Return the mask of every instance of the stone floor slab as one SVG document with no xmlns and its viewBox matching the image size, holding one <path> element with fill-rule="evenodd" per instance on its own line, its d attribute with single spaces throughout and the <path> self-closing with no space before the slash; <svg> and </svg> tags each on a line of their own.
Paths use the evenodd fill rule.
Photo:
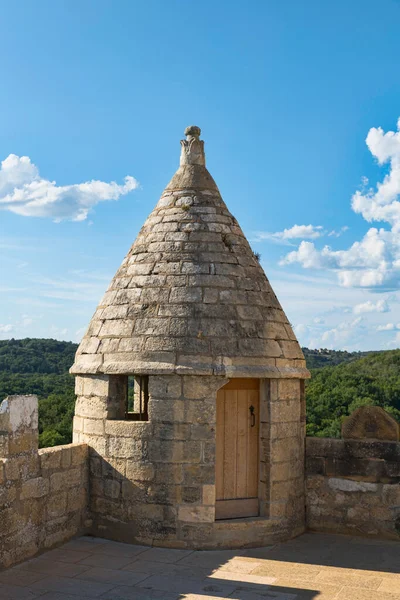
<svg viewBox="0 0 400 600">
<path fill-rule="evenodd" d="M 46 592 L 45 594 L 40 596 L 40 600 L 77 600 L 78 596 L 76 595 L 66 594 L 59 592 Z M 93 600 L 93 598 L 91 597 L 79 595 L 79 600 Z"/>
<path fill-rule="evenodd" d="M 238 586 L 223 582 L 215 582 L 215 580 L 198 580 L 194 579 L 159 575 L 161 576 L 152 576 L 139 584 L 139 587 L 150 589 L 161 590 L 168 592 L 172 591 L 181 593 L 184 599 L 186 593 L 187 594 L 193 593 L 213 595 L 222 598 L 228 597 L 234 590 Z"/>
<path fill-rule="evenodd" d="M 332 573 L 327 570 L 323 569 L 317 576 L 315 580 L 316 583 L 331 583 L 337 585 L 364 588 L 372 590 L 377 590 L 382 582 L 382 578 L 378 576 L 373 577 L 360 574 L 347 574 Z"/>
<path fill-rule="evenodd" d="M 337 600 L 400 600 L 400 593 L 392 593 L 384 591 L 377 591 L 367 590 L 358 588 L 345 587 L 339 592 L 337 596 Z"/>
<path fill-rule="evenodd" d="M 317 584 L 314 582 L 308 582 L 306 583 L 302 580 L 297 580 L 287 579 L 278 577 L 270 587 L 271 590 L 278 590 L 283 593 L 296 594 L 299 600 L 308 600 L 335 599 L 342 588 L 341 584 L 337 586 L 321 582 Z"/>
<path fill-rule="evenodd" d="M 234 573 L 240 573 L 249 574 L 253 572 L 258 567 L 262 566 L 262 561 L 256 561 L 242 560 L 242 557 L 234 557 L 225 563 L 221 565 L 218 571 L 228 571 Z"/>
<path fill-rule="evenodd" d="M 242 600 L 400 600 L 400 543 L 372 541 L 342 536 L 307 534 L 288 542 L 262 548 L 240 551 L 186 551 L 143 547 L 86 537 L 73 540 L 61 547 L 0 573 L 0 600 L 92 600 L 96 597 L 100 600 L 214 600 L 221 598 Z"/>
<path fill-rule="evenodd" d="M 91 552 L 85 551 L 71 550 L 63 547 L 48 551 L 46 554 L 46 558 L 49 560 L 68 563 L 76 563 L 89 556 Z"/>
<path fill-rule="evenodd" d="M 132 561 L 132 557 L 126 556 L 116 556 L 104 554 L 95 553 L 87 556 L 87 557 L 79 562 L 79 565 L 91 567 L 107 568 L 114 569 L 120 569 L 128 565 Z"/>
<path fill-rule="evenodd" d="M 138 589 L 137 587 L 128 587 L 120 586 L 105 594 L 100 598 L 103 600 L 180 600 L 185 597 L 177 593 L 155 590 Z"/>
<path fill-rule="evenodd" d="M 146 551 L 140 554 L 140 560 L 147 561 L 166 563 L 175 563 L 194 553 L 192 550 L 171 549 L 165 548 L 157 548 L 153 547 L 155 548 L 146 549 Z"/>
<path fill-rule="evenodd" d="M 91 581 L 101 583 L 113 583 L 115 586 L 120 585 L 133 586 L 138 583 L 149 577 L 149 574 L 145 572 L 132 572 L 113 569 L 102 568 L 94 567 L 95 568 L 90 568 L 82 574 L 76 576 L 75 579 L 79 579 L 85 581 Z"/>
<path fill-rule="evenodd" d="M 55 592 L 68 593 L 72 595 L 85 596 L 97 598 L 102 594 L 111 590 L 116 585 L 114 584 L 82 581 L 74 578 L 68 578 L 52 576 L 49 576 L 31 585 L 31 589 L 35 591 L 51 591 Z"/>
<path fill-rule="evenodd" d="M 6 584 L 0 584 L 0 600 L 32 600 L 40 596 L 41 594 L 40 590 L 34 590 L 30 588 L 26 587 L 22 587 Z"/>
<path fill-rule="evenodd" d="M 203 579 L 209 576 L 211 570 L 199 567 L 194 567 L 177 563 L 165 563 L 146 561 L 140 558 L 124 567 L 123 570 L 141 573 L 146 573 L 149 575 L 159 574 L 168 575 L 174 575 L 197 579 Z"/>
<path fill-rule="evenodd" d="M 69 550 L 80 551 L 91 554 L 95 551 L 97 546 L 102 546 L 106 545 L 106 541 L 102 541 L 102 543 L 92 543 L 91 538 L 79 537 L 81 538 L 72 539 L 61 547 Z M 97 538 L 92 538 L 95 539 Z"/>
<path fill-rule="evenodd" d="M 288 593 L 271 590 L 267 592 L 260 594 L 254 591 L 244 590 L 239 589 L 233 592 L 230 597 L 236 600 L 297 600 L 298 596 L 295 594 Z"/>
<path fill-rule="evenodd" d="M 251 573 L 254 575 L 263 575 L 271 577 L 283 577 L 307 581 L 314 581 L 321 571 L 321 565 L 306 565 L 301 563 L 273 561 L 265 560 L 262 565 L 255 568 Z"/>
<path fill-rule="evenodd" d="M 139 555 L 149 551 L 149 548 L 145 546 L 133 545 L 111 541 L 107 541 L 103 544 L 91 545 L 92 553 L 99 554 L 103 554 L 111 556 L 122 557 L 128 557 L 132 559 Z"/>
<path fill-rule="evenodd" d="M 208 578 L 215 580 L 223 580 L 235 582 L 245 589 L 255 589 L 267 591 L 272 583 L 273 585 L 278 578 L 274 577 L 260 576 L 238 572 L 226 571 L 220 569 L 212 573 Z"/>
<path fill-rule="evenodd" d="M 46 576 L 45 574 L 27 570 L 20 568 L 12 568 L 7 570 L 0 573 L 0 584 L 6 584 L 27 587 L 33 583 L 42 579 Z"/>
<path fill-rule="evenodd" d="M 194 551 L 188 556 L 179 561 L 179 564 L 181 564 L 214 569 L 218 568 L 229 560 L 242 555 L 243 550 L 224 550 L 218 551 Z"/>
<path fill-rule="evenodd" d="M 381 584 L 378 589 L 379 592 L 383 592 L 394 593 L 400 594 L 400 575 L 398 580 L 398 578 L 388 579 L 383 579 Z"/>
<path fill-rule="evenodd" d="M 37 558 L 27 561 L 20 566 L 10 569 L 11 571 L 19 569 L 22 567 L 27 570 L 47 575 L 54 575 L 64 577 L 74 577 L 88 570 L 90 567 L 84 565 L 65 563 L 48 559 L 46 554 Z"/>
</svg>

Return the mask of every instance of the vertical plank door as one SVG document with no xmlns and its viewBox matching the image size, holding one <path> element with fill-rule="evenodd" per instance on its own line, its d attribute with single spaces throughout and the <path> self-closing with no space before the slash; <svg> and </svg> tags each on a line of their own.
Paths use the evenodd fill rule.
<svg viewBox="0 0 400 600">
<path fill-rule="evenodd" d="M 255 516 L 259 515 L 258 498 L 259 431 L 259 379 L 234 379 L 218 391 L 217 398 L 216 455 L 216 519 L 223 519 Z"/>
</svg>

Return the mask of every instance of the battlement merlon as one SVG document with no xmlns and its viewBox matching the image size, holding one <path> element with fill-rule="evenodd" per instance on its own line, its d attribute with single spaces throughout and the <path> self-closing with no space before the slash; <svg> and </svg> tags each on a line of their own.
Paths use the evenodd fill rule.
<svg viewBox="0 0 400 600">
<path fill-rule="evenodd" d="M 0 457 L 7 458 L 24 454 L 38 453 L 38 398 L 34 395 L 13 395 L 6 398 L 0 403 Z"/>
</svg>

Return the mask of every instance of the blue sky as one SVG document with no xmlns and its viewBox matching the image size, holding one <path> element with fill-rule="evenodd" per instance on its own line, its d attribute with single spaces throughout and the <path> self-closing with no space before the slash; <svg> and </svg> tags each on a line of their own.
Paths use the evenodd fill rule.
<svg viewBox="0 0 400 600">
<path fill-rule="evenodd" d="M 112 1 L 96 0 L 21 1 L 1 4 L 0 35 L 1 67 L 0 124 L 0 338 L 38 336 L 78 341 L 107 285 L 179 163 L 179 141 L 187 124 L 199 125 L 206 143 L 207 163 L 231 212 L 236 216 L 254 249 L 262 255 L 262 263 L 303 345 L 355 350 L 392 348 L 400 346 L 400 135 L 397 124 L 400 114 L 400 79 L 398 75 L 400 1 L 396 0 L 357 0 L 328 3 L 312 0 L 269 0 L 185 2 L 181 0 Z"/>
</svg>

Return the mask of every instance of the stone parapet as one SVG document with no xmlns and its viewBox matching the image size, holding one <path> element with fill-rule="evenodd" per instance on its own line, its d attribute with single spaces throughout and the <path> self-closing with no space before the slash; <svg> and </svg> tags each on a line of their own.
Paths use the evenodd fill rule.
<svg viewBox="0 0 400 600">
<path fill-rule="evenodd" d="M 312 530 L 371 536 L 400 540 L 400 442 L 317 438 L 306 438 L 306 493 L 307 527 Z"/>
<path fill-rule="evenodd" d="M 9 566 L 33 556 L 39 552 L 59 544 L 84 531 L 86 525 L 88 498 L 88 450 L 86 444 L 73 444 L 38 450 L 38 404 L 36 396 L 13 396 L 6 399 L 0 406 L 0 435 L 3 441 L 1 448 L 3 455 L 0 459 L 0 568 Z"/>
</svg>

